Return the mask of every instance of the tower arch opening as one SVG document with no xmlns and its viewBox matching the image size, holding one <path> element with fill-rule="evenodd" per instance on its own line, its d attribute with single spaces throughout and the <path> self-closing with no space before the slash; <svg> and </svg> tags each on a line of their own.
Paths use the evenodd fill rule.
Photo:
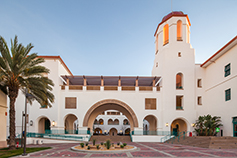
<svg viewBox="0 0 237 158">
<path fill-rule="evenodd" d="M 169 26 L 167 23 L 163 28 L 163 45 L 165 45 L 169 43 Z"/>
<path fill-rule="evenodd" d="M 183 40 L 182 37 L 182 22 L 183 21 L 179 20 L 177 22 L 177 41 L 182 41 Z"/>
</svg>

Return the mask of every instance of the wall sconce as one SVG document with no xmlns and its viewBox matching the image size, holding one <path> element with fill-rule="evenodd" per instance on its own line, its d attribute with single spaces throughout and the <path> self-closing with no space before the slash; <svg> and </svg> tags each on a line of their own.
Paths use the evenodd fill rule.
<svg viewBox="0 0 237 158">
<path fill-rule="evenodd" d="M 30 120 L 30 126 L 33 126 L 33 122 L 34 121 Z"/>
<path fill-rule="evenodd" d="M 120 130 L 120 133 L 122 133 L 122 130 Z"/>
<path fill-rule="evenodd" d="M 191 126 L 194 127 L 195 125 L 195 123 L 192 123 Z"/>
<path fill-rule="evenodd" d="M 168 122 L 164 125 L 167 127 L 169 126 Z"/>
<path fill-rule="evenodd" d="M 107 130 L 104 130 L 104 132 L 107 132 Z"/>
<path fill-rule="evenodd" d="M 56 124 L 54 120 L 53 119 L 52 126 L 56 126 L 54 125 Z"/>
</svg>

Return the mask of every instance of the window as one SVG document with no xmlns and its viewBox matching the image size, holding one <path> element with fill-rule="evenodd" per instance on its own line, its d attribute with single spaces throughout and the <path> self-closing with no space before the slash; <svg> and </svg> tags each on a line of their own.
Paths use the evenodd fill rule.
<svg viewBox="0 0 237 158">
<path fill-rule="evenodd" d="M 76 97 L 66 97 L 65 100 L 65 108 L 68 109 L 76 109 Z"/>
<path fill-rule="evenodd" d="M 229 76 L 231 72 L 230 71 L 230 62 L 229 64 L 225 66 L 225 77 Z"/>
<path fill-rule="evenodd" d="M 176 96 L 176 110 L 183 110 L 183 96 Z"/>
<path fill-rule="evenodd" d="M 177 41 L 182 41 L 182 22 L 183 21 L 179 20 L 177 22 Z"/>
<path fill-rule="evenodd" d="M 178 52 L 178 57 L 181 57 L 181 52 Z"/>
<path fill-rule="evenodd" d="M 158 62 L 156 62 L 156 67 L 158 67 Z"/>
<path fill-rule="evenodd" d="M 200 96 L 199 95 L 197 99 L 198 105 L 202 105 L 202 97 Z"/>
<path fill-rule="evenodd" d="M 176 89 L 183 89 L 182 80 L 183 80 L 182 77 L 183 79 L 183 74 L 182 73 L 178 73 L 176 76 Z"/>
<path fill-rule="evenodd" d="M 156 98 L 145 98 L 145 109 L 148 110 L 156 110 Z"/>
<path fill-rule="evenodd" d="M 166 24 L 163 29 L 163 45 L 165 45 L 169 43 L 169 26 L 170 25 Z"/>
<path fill-rule="evenodd" d="M 227 89 L 226 91 L 225 89 L 225 101 L 227 101 L 231 100 L 231 89 Z"/>
<path fill-rule="evenodd" d="M 200 88 L 202 87 L 202 84 L 201 79 L 198 79 L 197 82 L 197 87 Z"/>
<path fill-rule="evenodd" d="M 100 125 L 103 125 L 104 123 L 103 119 L 100 119 L 99 122 Z"/>
</svg>

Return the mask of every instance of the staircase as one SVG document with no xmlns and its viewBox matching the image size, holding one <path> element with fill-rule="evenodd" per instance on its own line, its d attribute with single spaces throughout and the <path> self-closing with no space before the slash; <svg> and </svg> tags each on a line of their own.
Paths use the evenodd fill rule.
<svg viewBox="0 0 237 158">
<path fill-rule="evenodd" d="M 92 137 L 91 135 L 90 141 L 93 141 L 91 140 L 96 139 L 97 142 L 105 142 L 107 140 L 111 140 L 111 142 L 124 142 L 122 143 L 127 142 L 131 142 L 131 140 L 130 136 L 111 136 L 97 135 L 93 135 Z"/>
<path fill-rule="evenodd" d="M 182 138 L 184 137 L 180 137 L 179 142 L 177 137 L 175 140 L 170 139 L 164 143 L 171 143 L 175 144 L 186 145 L 190 146 L 206 148 L 217 149 L 237 149 L 237 137 L 219 137 L 201 136 L 196 136 L 192 137 L 185 137 L 185 139 Z"/>
</svg>

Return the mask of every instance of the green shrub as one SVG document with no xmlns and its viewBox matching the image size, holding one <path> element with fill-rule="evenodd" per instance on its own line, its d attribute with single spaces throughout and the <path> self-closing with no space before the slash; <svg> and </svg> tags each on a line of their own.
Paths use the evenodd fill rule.
<svg viewBox="0 0 237 158">
<path fill-rule="evenodd" d="M 124 145 L 120 145 L 121 148 L 124 148 Z"/>
<path fill-rule="evenodd" d="M 123 143 L 124 148 L 127 144 L 125 143 Z"/>
<path fill-rule="evenodd" d="M 101 142 L 101 146 L 102 145 L 105 143 Z"/>
<path fill-rule="evenodd" d="M 93 139 L 93 145 L 95 145 L 96 141 L 96 139 Z"/>
<path fill-rule="evenodd" d="M 84 147 L 84 143 L 80 143 L 80 145 L 83 149 Z"/>
<path fill-rule="evenodd" d="M 88 142 L 87 141 L 86 146 L 88 146 Z"/>
<path fill-rule="evenodd" d="M 107 140 L 106 143 L 106 147 L 108 150 L 109 148 L 110 150 L 111 144 L 110 140 Z"/>
<path fill-rule="evenodd" d="M 87 149 L 90 150 L 90 146 L 88 146 Z"/>
<path fill-rule="evenodd" d="M 112 147 L 114 147 L 114 143 L 112 143 Z"/>
<path fill-rule="evenodd" d="M 104 143 L 104 146 L 106 146 L 106 143 Z"/>
<path fill-rule="evenodd" d="M 117 145 L 119 146 L 120 144 L 118 141 Z"/>
<path fill-rule="evenodd" d="M 100 148 L 99 145 L 96 145 L 96 148 L 99 149 Z"/>
</svg>

